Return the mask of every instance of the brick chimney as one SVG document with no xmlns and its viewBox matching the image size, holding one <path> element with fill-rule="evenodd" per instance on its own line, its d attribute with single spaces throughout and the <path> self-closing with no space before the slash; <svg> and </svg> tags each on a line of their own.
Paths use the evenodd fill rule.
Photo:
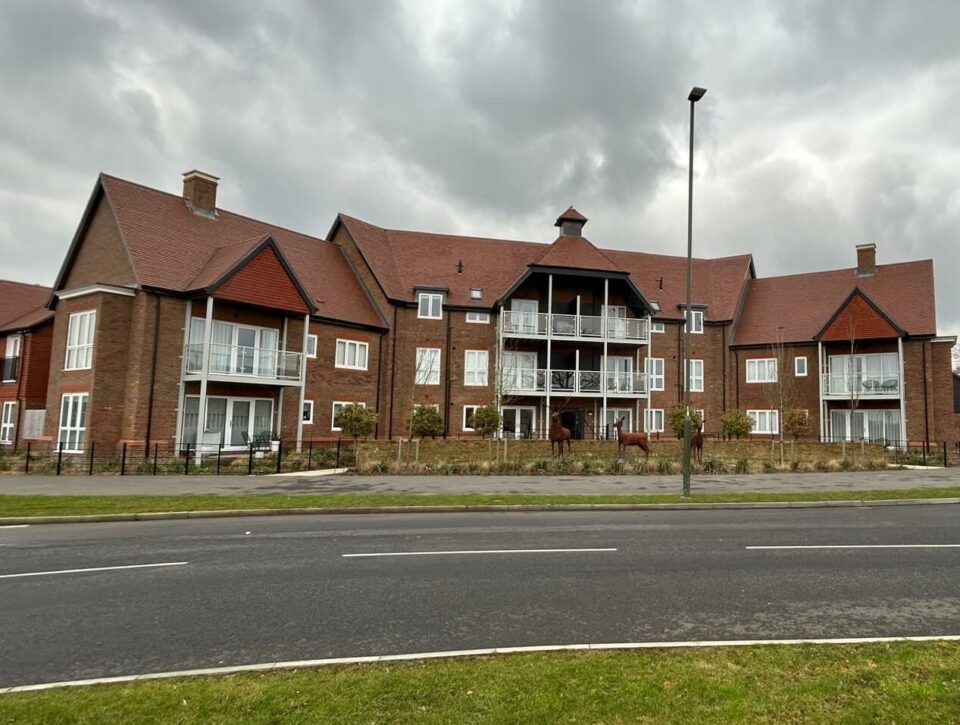
<svg viewBox="0 0 960 725">
<path fill-rule="evenodd" d="M 857 267 L 856 272 L 857 276 L 873 276 L 876 272 L 876 244 L 870 243 L 856 246 L 857 256 Z"/>
<path fill-rule="evenodd" d="M 192 211 L 206 215 L 214 215 L 216 210 L 216 197 L 219 178 L 215 176 L 196 170 L 192 170 L 183 174 L 183 196 L 187 201 Z"/>
</svg>

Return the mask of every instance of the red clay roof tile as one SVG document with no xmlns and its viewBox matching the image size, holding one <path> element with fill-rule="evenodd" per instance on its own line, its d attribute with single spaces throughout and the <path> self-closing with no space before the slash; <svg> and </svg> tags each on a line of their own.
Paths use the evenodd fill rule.
<svg viewBox="0 0 960 725">
<path fill-rule="evenodd" d="M 0 332 L 28 329 L 44 321 L 54 314 L 45 307 L 50 298 L 51 289 L 43 286 L 4 280 L 0 280 Z"/>
</svg>

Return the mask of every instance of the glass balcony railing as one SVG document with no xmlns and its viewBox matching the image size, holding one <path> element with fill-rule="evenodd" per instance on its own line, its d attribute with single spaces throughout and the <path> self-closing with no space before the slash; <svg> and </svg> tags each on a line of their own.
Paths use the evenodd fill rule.
<svg viewBox="0 0 960 725">
<path fill-rule="evenodd" d="M 209 374 L 216 375 L 263 379 L 288 380 L 299 380 L 302 366 L 302 354 L 298 352 L 290 352 L 271 349 L 212 343 L 210 347 L 209 364 Z M 185 373 L 190 374 L 201 374 L 203 370 L 203 343 L 187 345 L 185 356 Z"/>
<path fill-rule="evenodd" d="M 509 336 L 540 338 L 562 338 L 603 340 L 606 331 L 606 340 L 634 342 L 646 342 L 649 338 L 647 320 L 643 318 L 627 318 L 591 316 L 510 311 L 503 311 L 503 333 Z"/>
<path fill-rule="evenodd" d="M 548 379 L 551 394 L 570 394 L 599 395 L 603 393 L 605 384 L 607 395 L 644 395 L 647 391 L 647 383 L 645 373 L 620 373 L 584 370 L 564 370 L 525 369 L 505 371 L 503 386 L 504 392 L 508 394 L 537 394 L 546 392 Z"/>
<path fill-rule="evenodd" d="M 898 373 L 877 374 L 867 373 L 848 373 L 844 372 L 836 373 L 829 372 L 823 374 L 823 391 L 828 395 L 855 398 L 875 397 L 884 395 L 891 396 L 900 395 L 900 377 Z"/>
</svg>

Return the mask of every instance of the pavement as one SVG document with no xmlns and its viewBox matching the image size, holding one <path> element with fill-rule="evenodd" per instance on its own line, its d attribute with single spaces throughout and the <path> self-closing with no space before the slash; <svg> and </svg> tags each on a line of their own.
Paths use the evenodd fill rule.
<svg viewBox="0 0 960 725">
<path fill-rule="evenodd" d="M 201 494 L 235 495 L 278 494 L 286 495 L 317 494 L 617 494 L 679 494 L 680 476 L 628 475 L 559 476 L 317 475 L 301 476 L 177 476 L 28 476 L 0 475 L 0 494 L 43 495 L 156 495 Z M 960 486 L 960 467 L 947 468 L 836 473 L 793 473 L 693 476 L 692 493 L 764 493 L 877 490 L 909 488 L 934 488 Z"/>
<path fill-rule="evenodd" d="M 499 647 L 627 642 L 960 635 L 960 534 L 952 505 L 845 509 L 724 511 L 457 514 L 219 519 L 0 528 L 0 688 L 41 682 L 281 661 Z"/>
</svg>

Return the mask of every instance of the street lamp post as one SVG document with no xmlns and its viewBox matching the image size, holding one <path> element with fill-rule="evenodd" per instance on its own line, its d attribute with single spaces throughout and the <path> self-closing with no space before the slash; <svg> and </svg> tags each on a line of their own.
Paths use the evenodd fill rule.
<svg viewBox="0 0 960 725">
<path fill-rule="evenodd" d="M 689 364 L 690 344 L 690 330 L 692 323 L 692 216 L 694 141 L 694 104 L 701 99 L 706 92 L 704 88 L 694 87 L 688 97 L 690 104 L 690 130 L 688 196 L 688 237 L 686 279 L 686 291 L 685 328 L 683 358 L 684 374 L 684 431 L 682 481 L 682 496 L 690 497 L 691 457 L 691 435 L 690 390 L 691 373 Z"/>
</svg>

